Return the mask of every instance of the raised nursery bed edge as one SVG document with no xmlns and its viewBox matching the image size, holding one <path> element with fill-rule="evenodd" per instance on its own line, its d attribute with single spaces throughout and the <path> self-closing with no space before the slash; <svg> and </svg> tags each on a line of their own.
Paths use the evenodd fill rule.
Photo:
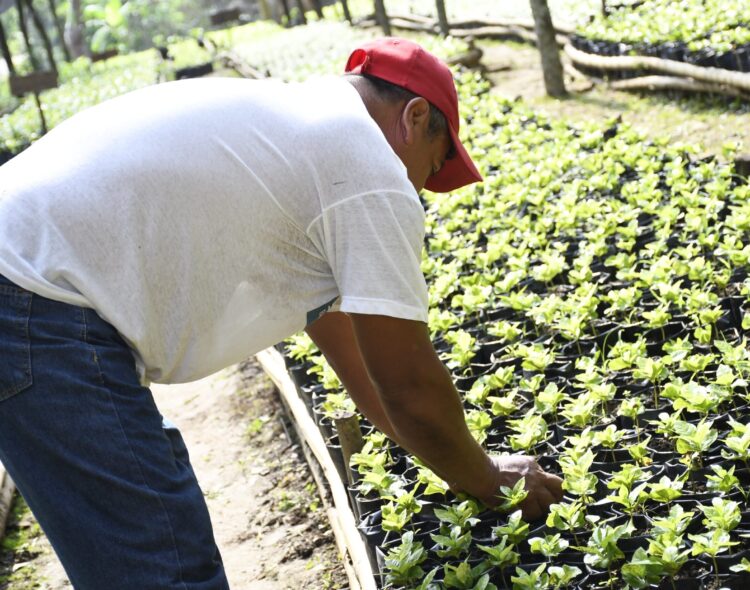
<svg viewBox="0 0 750 590">
<path fill-rule="evenodd" d="M 326 447 L 323 438 L 298 393 L 295 385 L 288 373 L 282 355 L 272 347 L 257 353 L 256 357 L 262 368 L 275 384 L 286 406 L 289 410 L 296 429 L 303 442 L 309 446 L 326 479 L 334 504 L 327 512 L 352 590 L 378 590 L 367 554 L 366 548 L 360 536 L 344 485 Z"/>
<path fill-rule="evenodd" d="M 4 535 L 9 513 L 11 508 L 15 490 L 15 486 L 1 462 L 0 465 L 0 541 Z"/>
</svg>

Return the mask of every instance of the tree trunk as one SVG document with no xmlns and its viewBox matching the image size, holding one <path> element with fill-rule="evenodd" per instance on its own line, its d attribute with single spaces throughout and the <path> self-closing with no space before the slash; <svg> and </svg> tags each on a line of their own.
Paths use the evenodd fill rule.
<svg viewBox="0 0 750 590">
<path fill-rule="evenodd" d="M 9 74 L 15 75 L 15 70 L 7 40 L 5 33 L 5 30 L 2 24 L 2 20 L 0 18 L 0 49 L 2 52 Z"/>
<path fill-rule="evenodd" d="M 537 43 L 540 53 L 546 91 L 549 96 L 556 97 L 563 97 L 567 94 L 564 82 L 563 71 L 554 29 L 548 5 L 546 0 L 530 0 L 535 24 L 535 30 L 537 38 Z"/>
<path fill-rule="evenodd" d="M 49 62 L 49 66 L 53 71 L 58 72 L 53 49 L 49 36 L 46 31 L 44 24 L 33 5 L 33 0 L 26 0 L 27 6 L 32 19 L 42 40 Z"/>
<path fill-rule="evenodd" d="M 324 16 L 320 0 L 311 0 L 311 3 L 318 17 L 322 20 Z"/>
<path fill-rule="evenodd" d="M 66 31 L 65 36 L 73 60 L 85 54 L 83 31 L 83 24 L 81 0 L 70 0 L 69 9 L 66 25 Z"/>
<path fill-rule="evenodd" d="M 344 15 L 347 21 L 351 24 L 352 24 L 352 19 L 351 12 L 350 12 L 347 0 L 341 0 L 341 4 L 343 9 Z"/>
<path fill-rule="evenodd" d="M 301 21 L 301 24 L 307 24 L 307 21 L 305 13 L 305 7 L 303 1 L 304 0 L 296 0 L 296 2 Z"/>
<path fill-rule="evenodd" d="M 445 4 L 444 0 L 436 0 L 437 13 L 440 30 L 443 36 L 448 36 L 450 31 L 446 11 Z"/>
<path fill-rule="evenodd" d="M 286 15 L 287 22 L 286 20 L 286 25 L 287 27 L 291 26 L 291 14 L 290 12 L 288 0 L 280 0 L 285 17 Z"/>
<path fill-rule="evenodd" d="M 607 0 L 601 0 L 602 13 L 604 17 L 607 17 L 609 13 L 607 5 Z"/>
<path fill-rule="evenodd" d="M 55 0 L 48 0 L 49 7 L 56 30 L 59 43 L 64 55 L 66 61 L 71 62 L 71 55 L 65 40 L 64 27 L 58 16 Z"/>
<path fill-rule="evenodd" d="M 386 11 L 384 0 L 375 0 L 375 10 L 376 20 L 383 30 L 384 36 L 391 36 L 391 31 L 389 18 Z"/>
<path fill-rule="evenodd" d="M 30 63 L 31 63 L 33 70 L 37 71 L 39 68 L 39 63 L 33 52 L 28 35 L 28 30 L 26 23 L 25 13 L 23 0 L 16 0 L 16 7 L 18 12 L 19 24 L 19 28 L 21 32 L 29 58 Z"/>
</svg>

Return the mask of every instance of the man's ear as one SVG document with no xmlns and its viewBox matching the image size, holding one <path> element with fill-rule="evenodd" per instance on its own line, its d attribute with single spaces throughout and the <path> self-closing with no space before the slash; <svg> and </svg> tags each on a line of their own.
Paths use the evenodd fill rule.
<svg viewBox="0 0 750 590">
<path fill-rule="evenodd" d="M 402 112 L 401 121 L 403 140 L 407 145 L 411 145 L 416 139 L 418 133 L 425 134 L 429 125 L 430 111 L 430 105 L 428 101 L 421 97 L 416 97 L 407 102 Z"/>
</svg>

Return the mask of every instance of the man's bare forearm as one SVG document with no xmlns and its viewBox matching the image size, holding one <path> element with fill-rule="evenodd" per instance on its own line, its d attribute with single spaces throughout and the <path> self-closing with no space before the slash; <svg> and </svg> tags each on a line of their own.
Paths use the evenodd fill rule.
<svg viewBox="0 0 750 590">
<path fill-rule="evenodd" d="M 385 411 L 401 445 L 417 456 L 448 483 L 481 498 L 485 498 L 494 493 L 491 460 L 471 434 L 466 424 L 462 405 L 449 375 L 441 363 L 435 358 L 436 363 L 431 369 L 421 367 L 430 372 L 412 386 L 396 391 L 382 391 L 380 395 Z"/>
<path fill-rule="evenodd" d="M 397 433 L 383 406 L 380 398 L 367 371 L 358 348 L 350 318 L 342 313 L 333 312 L 325 315 L 307 329 L 308 334 L 324 354 L 357 407 L 375 427 L 404 449 L 417 456 L 437 475 L 448 481 L 447 476 L 431 462 L 427 460 L 414 450 L 404 437 Z"/>
</svg>

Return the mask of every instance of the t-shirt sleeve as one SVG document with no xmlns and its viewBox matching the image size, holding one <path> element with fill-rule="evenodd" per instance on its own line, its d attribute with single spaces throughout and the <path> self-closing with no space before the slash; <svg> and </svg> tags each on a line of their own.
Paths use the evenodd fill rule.
<svg viewBox="0 0 750 590">
<path fill-rule="evenodd" d="M 340 293 L 340 310 L 346 312 L 383 315 L 399 318 L 427 322 L 428 295 L 420 264 L 424 233 L 424 211 L 414 196 L 394 191 L 367 194 L 350 197 L 328 207 L 310 224 L 307 233 L 329 264 Z"/>
</svg>

